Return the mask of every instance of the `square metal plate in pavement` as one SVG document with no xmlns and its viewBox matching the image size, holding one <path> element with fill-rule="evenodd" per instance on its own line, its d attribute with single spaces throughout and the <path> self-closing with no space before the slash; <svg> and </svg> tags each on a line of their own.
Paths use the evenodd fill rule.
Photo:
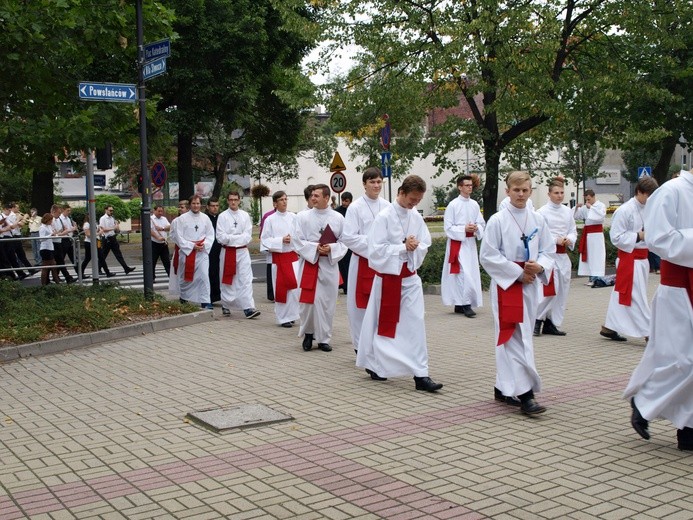
<svg viewBox="0 0 693 520">
<path fill-rule="evenodd" d="M 247 404 L 231 407 L 189 412 L 186 417 L 197 424 L 210 429 L 218 433 L 235 429 L 265 425 L 284 421 L 293 420 L 292 416 L 276 411 L 264 405 L 258 404 Z"/>
</svg>

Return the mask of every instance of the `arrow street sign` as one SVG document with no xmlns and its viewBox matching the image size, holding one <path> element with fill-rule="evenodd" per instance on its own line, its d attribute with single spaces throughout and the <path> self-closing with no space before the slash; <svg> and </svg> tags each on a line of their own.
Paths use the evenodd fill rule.
<svg viewBox="0 0 693 520">
<path fill-rule="evenodd" d="M 102 83 L 80 82 L 78 87 L 79 91 L 79 98 L 84 100 L 95 101 L 124 102 L 130 102 L 134 103 L 136 100 L 136 85 L 132 84 L 108 83 L 110 84 Z"/>
<path fill-rule="evenodd" d="M 642 167 L 638 167 L 638 179 L 639 179 L 646 176 L 651 176 L 652 170 L 653 169 L 649 166 L 640 166 Z"/>
<path fill-rule="evenodd" d="M 390 163 L 391 157 L 391 152 L 387 151 L 383 151 L 385 152 L 381 152 L 381 170 L 383 178 L 391 178 L 391 167 Z"/>
<path fill-rule="evenodd" d="M 164 39 L 159 41 L 144 45 L 144 53 L 145 63 L 156 59 L 170 57 L 170 39 Z"/>
<path fill-rule="evenodd" d="M 143 77 L 145 81 L 166 72 L 166 58 L 160 58 L 144 64 L 143 71 Z"/>
</svg>

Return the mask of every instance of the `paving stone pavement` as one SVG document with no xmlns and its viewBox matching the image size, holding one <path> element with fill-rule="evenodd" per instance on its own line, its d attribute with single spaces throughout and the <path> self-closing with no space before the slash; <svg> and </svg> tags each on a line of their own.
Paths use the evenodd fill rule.
<svg viewBox="0 0 693 520">
<path fill-rule="evenodd" d="M 355 367 L 346 322 L 346 297 L 338 298 L 332 353 L 302 351 L 296 328 L 288 330 L 275 325 L 272 304 L 264 300 L 264 283 L 253 286 L 262 316 L 255 320 L 242 319 L 239 313 L 210 322 L 42 357 L 0 364 L 0 516 L 1 520 L 92 518 L 114 519 L 193 518 L 408 519 L 412 518 L 499 519 L 693 519 L 693 456 L 676 449 L 675 430 L 666 420 L 651 423 L 651 441 L 642 441 L 629 426 L 629 406 L 620 395 L 645 346 L 644 339 L 618 343 L 598 337 L 611 289 L 585 288 L 583 279 L 574 279 L 565 327 L 566 338 L 542 337 L 535 339 L 536 360 L 545 387 L 538 398 L 549 410 L 537 418 L 528 418 L 492 399 L 495 369 L 492 319 L 488 302 L 473 320 L 454 314 L 434 295 L 425 295 L 431 376 L 446 386 L 436 395 L 415 391 L 411 378 L 376 382 Z M 292 415 L 295 420 L 218 435 L 185 421 L 186 412 L 256 402 Z M 658 280 L 654 275 L 649 286 L 652 295 Z"/>
</svg>

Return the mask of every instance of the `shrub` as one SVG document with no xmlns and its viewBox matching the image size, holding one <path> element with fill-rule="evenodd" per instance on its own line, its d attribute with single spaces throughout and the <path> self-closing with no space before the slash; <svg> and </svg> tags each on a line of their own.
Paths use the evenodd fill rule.
<svg viewBox="0 0 693 520">
<path fill-rule="evenodd" d="M 446 238 L 434 238 L 423 263 L 417 272 L 421 279 L 424 285 L 436 285 L 440 284 L 443 265 L 445 261 L 446 242 Z M 490 283 L 490 277 L 480 265 L 482 289 L 488 290 Z M 477 241 L 477 251 L 480 243 Z"/>
</svg>

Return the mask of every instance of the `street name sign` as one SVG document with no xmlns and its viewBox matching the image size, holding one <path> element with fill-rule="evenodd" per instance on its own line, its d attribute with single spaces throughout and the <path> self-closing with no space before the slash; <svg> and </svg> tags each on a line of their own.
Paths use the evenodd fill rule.
<svg viewBox="0 0 693 520">
<path fill-rule="evenodd" d="M 144 64 L 143 71 L 143 79 L 147 80 L 166 72 L 166 58 L 160 58 Z"/>
<path fill-rule="evenodd" d="M 79 98 L 83 100 L 92 101 L 125 102 L 130 102 L 134 103 L 136 100 L 136 84 L 104 83 L 80 82 L 78 86 L 79 94 Z"/>
<path fill-rule="evenodd" d="M 144 46 L 144 56 L 145 62 L 152 61 L 156 59 L 165 58 L 170 56 L 170 39 L 165 39 L 155 42 L 151 43 Z"/>
</svg>

